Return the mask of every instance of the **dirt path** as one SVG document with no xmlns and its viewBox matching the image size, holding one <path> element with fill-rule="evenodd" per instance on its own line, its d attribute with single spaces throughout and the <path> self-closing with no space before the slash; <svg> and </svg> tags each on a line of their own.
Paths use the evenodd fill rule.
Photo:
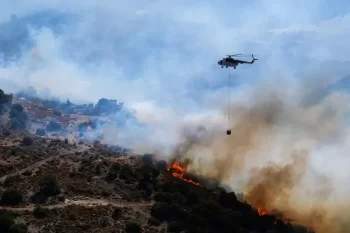
<svg viewBox="0 0 350 233">
<path fill-rule="evenodd" d="M 61 156 L 66 156 L 75 154 L 77 152 L 83 152 L 88 149 L 90 148 L 88 147 L 83 147 L 81 148 L 68 153 L 62 153 L 48 157 L 33 164 L 27 167 L 12 173 L 7 174 L 1 177 L 0 178 L 0 182 L 4 182 L 7 177 L 11 176 L 18 175 L 26 171 L 31 170 L 35 168 L 39 167 L 45 163 L 51 160 L 59 158 Z"/>
<path fill-rule="evenodd" d="M 111 205 L 115 207 L 146 207 L 151 206 L 155 203 L 151 202 L 139 203 L 129 203 L 119 202 L 111 200 L 99 199 L 90 199 L 86 200 L 67 200 L 63 203 L 55 204 L 51 205 L 47 205 L 41 206 L 48 209 L 50 209 L 61 208 L 72 205 L 76 205 L 92 207 L 97 206 L 104 206 Z M 32 204 L 25 207 L 8 207 L 0 206 L 0 210 L 17 211 L 19 212 L 24 211 L 33 211 L 36 207 L 36 206 Z"/>
</svg>

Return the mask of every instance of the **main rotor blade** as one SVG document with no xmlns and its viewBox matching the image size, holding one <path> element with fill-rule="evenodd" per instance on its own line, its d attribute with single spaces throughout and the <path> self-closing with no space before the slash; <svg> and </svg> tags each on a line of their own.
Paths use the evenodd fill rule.
<svg viewBox="0 0 350 233">
<path fill-rule="evenodd" d="M 229 55 L 225 55 L 228 56 L 233 56 L 242 55 L 240 52 L 239 54 Z"/>
</svg>

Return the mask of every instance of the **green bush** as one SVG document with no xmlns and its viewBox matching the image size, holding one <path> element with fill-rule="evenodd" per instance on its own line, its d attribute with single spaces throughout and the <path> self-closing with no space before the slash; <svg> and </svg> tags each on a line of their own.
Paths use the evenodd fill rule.
<svg viewBox="0 0 350 233">
<path fill-rule="evenodd" d="M 205 228 L 216 229 L 220 232 L 227 233 L 231 232 L 237 229 L 240 225 L 241 219 L 241 215 L 237 214 L 237 212 L 233 212 L 232 210 L 224 208 L 220 205 L 214 202 L 209 202 L 207 203 L 201 203 L 197 204 L 192 208 L 191 213 L 191 218 L 187 219 L 189 225 L 196 227 L 203 228 L 205 223 Z M 195 218 L 193 215 L 199 216 Z"/>
<path fill-rule="evenodd" d="M 195 205 L 195 204 L 199 203 L 199 197 L 197 193 L 193 191 L 190 191 L 187 195 L 187 204 L 191 205 Z"/>
<path fill-rule="evenodd" d="M 168 232 L 180 232 L 186 229 L 186 224 L 185 226 L 184 222 L 180 221 L 170 221 L 172 222 L 168 222 Z"/>
<path fill-rule="evenodd" d="M 171 193 L 163 192 L 161 192 L 156 194 L 155 193 L 154 197 L 153 197 L 156 202 L 163 202 L 165 203 L 172 204 L 172 197 Z"/>
<path fill-rule="evenodd" d="M 156 202 L 162 202 L 170 204 L 176 204 L 183 205 L 186 203 L 186 199 L 182 194 L 178 192 L 174 193 L 162 192 L 160 192 L 156 194 L 155 193 L 154 197 L 153 197 Z"/>
<path fill-rule="evenodd" d="M 186 202 L 186 198 L 179 192 L 174 193 L 172 194 L 173 204 L 175 204 L 184 205 Z"/>
<path fill-rule="evenodd" d="M 60 111 L 54 110 L 53 112 L 53 116 L 54 115 L 59 117 L 63 115 L 62 114 Z"/>
<path fill-rule="evenodd" d="M 27 233 L 28 231 L 28 227 L 27 225 L 22 223 L 20 223 L 16 224 L 11 225 L 10 229 L 9 227 L 9 233 Z"/>
<path fill-rule="evenodd" d="M 125 228 L 125 232 L 128 233 L 141 233 L 141 228 L 140 224 L 137 223 L 132 221 L 130 221 L 126 223 Z"/>
<path fill-rule="evenodd" d="M 294 225 L 294 232 L 297 233 L 308 233 L 308 228 L 304 226 L 298 225 Z"/>
<path fill-rule="evenodd" d="M 142 166 L 137 170 L 139 172 L 143 180 L 148 181 L 146 182 L 151 182 L 155 179 L 160 175 L 160 173 L 158 169 L 152 165 L 147 164 Z"/>
<path fill-rule="evenodd" d="M 146 164 L 153 164 L 153 155 L 151 154 L 144 154 L 142 157 L 142 162 Z"/>
<path fill-rule="evenodd" d="M 115 220 L 119 220 L 122 215 L 122 208 L 116 207 L 118 208 L 115 208 L 112 214 L 112 218 Z"/>
<path fill-rule="evenodd" d="M 128 165 L 124 165 L 121 169 L 120 171 L 119 178 L 125 180 L 129 180 L 135 178 L 135 174 L 132 168 Z"/>
<path fill-rule="evenodd" d="M 21 201 L 22 203 L 23 198 L 22 193 L 16 189 L 10 188 L 6 190 L 5 190 L 1 198 L 0 203 L 2 205 L 9 205 L 13 206 L 14 205 L 18 205 Z"/>
<path fill-rule="evenodd" d="M 193 186 L 193 185 L 182 181 L 176 180 L 172 180 L 174 181 L 168 181 L 162 184 L 161 189 L 163 192 L 167 192 L 172 193 L 180 192 L 182 195 L 187 196 L 188 193 L 192 190 Z"/>
<path fill-rule="evenodd" d="M 165 171 L 167 168 L 167 162 L 163 160 L 158 161 L 156 163 L 156 167 L 161 171 Z"/>
<path fill-rule="evenodd" d="M 14 223 L 14 219 L 12 215 L 8 213 L 3 213 L 1 214 L 0 215 L 0 226 L 1 232 L 8 232 L 12 224 L 13 225 Z"/>
<path fill-rule="evenodd" d="M 20 182 L 21 180 L 21 179 L 20 175 L 13 175 L 11 176 L 7 176 L 4 182 L 4 186 L 7 187 L 14 185 L 16 183 Z"/>
<path fill-rule="evenodd" d="M 187 216 L 187 212 L 181 206 L 172 204 L 171 205 L 166 203 L 158 202 L 160 203 L 156 203 L 152 206 L 151 213 L 152 216 L 162 221 L 176 221 L 185 220 Z"/>
<path fill-rule="evenodd" d="M 39 181 L 40 191 L 41 193 L 46 195 L 47 196 L 53 196 L 57 195 L 61 193 L 60 186 L 55 176 L 51 175 L 44 175 Z"/>
<path fill-rule="evenodd" d="M 36 207 L 33 211 L 33 215 L 37 218 L 44 218 L 48 216 L 49 216 L 50 212 L 50 210 L 45 208 L 43 208 L 39 206 L 40 207 Z"/>
<path fill-rule="evenodd" d="M 34 142 L 34 141 L 31 137 L 25 136 L 24 138 L 23 136 L 22 143 L 26 146 L 31 146 Z"/>
<path fill-rule="evenodd" d="M 118 163 L 113 163 L 109 169 L 108 173 L 107 174 L 105 179 L 107 180 L 105 181 L 112 181 L 117 178 L 119 173 L 121 169 L 121 165 Z"/>
<path fill-rule="evenodd" d="M 153 217 L 150 217 L 148 221 L 148 224 L 155 226 L 160 226 L 161 224 L 161 222 L 157 219 Z"/>
<path fill-rule="evenodd" d="M 219 203 L 225 207 L 233 209 L 237 206 L 237 198 L 234 192 L 230 192 L 228 193 L 225 191 L 221 191 L 219 195 Z"/>
<path fill-rule="evenodd" d="M 10 127 L 11 129 L 18 130 L 22 130 L 26 128 L 26 125 L 28 120 L 28 116 L 26 112 L 24 112 L 24 109 L 22 105 L 18 104 L 13 104 L 10 111 L 9 116 L 11 120 Z"/>
</svg>

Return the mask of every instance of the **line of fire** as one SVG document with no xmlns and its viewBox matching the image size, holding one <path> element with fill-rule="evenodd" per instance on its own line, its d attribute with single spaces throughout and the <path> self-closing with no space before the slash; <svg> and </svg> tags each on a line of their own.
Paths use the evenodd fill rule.
<svg viewBox="0 0 350 233">
<path fill-rule="evenodd" d="M 200 187 L 204 187 L 196 178 L 195 176 L 187 172 L 188 166 L 188 161 L 180 162 L 176 160 L 173 160 L 167 168 L 167 171 L 171 173 L 172 175 L 178 179 L 196 186 Z M 276 223 L 277 225 L 279 221 L 283 222 L 285 224 L 289 224 L 296 221 L 294 219 L 278 216 L 272 213 L 262 206 L 254 206 L 253 208 L 255 209 L 260 216 L 272 216 L 276 217 L 275 225 Z M 308 229 L 309 233 L 313 233 L 315 231 L 310 227 L 308 227 Z"/>
</svg>

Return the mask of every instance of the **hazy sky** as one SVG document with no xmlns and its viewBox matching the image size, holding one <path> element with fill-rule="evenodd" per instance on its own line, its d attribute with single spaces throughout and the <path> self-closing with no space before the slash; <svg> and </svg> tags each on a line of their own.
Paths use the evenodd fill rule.
<svg viewBox="0 0 350 233">
<path fill-rule="evenodd" d="M 350 17 L 347 13 L 350 7 L 344 0 L 332 5 L 330 1 L 293 1 L 285 2 L 275 0 L 265 1 L 178 1 L 117 1 L 105 0 L 95 1 L 41 0 L 26 1 L 18 0 L 2 0 L 0 4 L 0 22 L 7 23 L 13 13 L 19 18 L 27 17 L 28 26 L 32 25 L 28 39 L 33 41 L 33 47 L 24 48 L 20 61 L 10 66 L 3 67 L 0 71 L 0 80 L 4 81 L 5 88 L 10 82 L 19 86 L 34 85 L 39 89 L 47 87 L 57 96 L 73 100 L 94 101 L 101 97 L 114 98 L 130 104 L 139 104 L 144 101 L 153 101 L 162 106 L 166 105 L 186 111 L 216 106 L 218 99 L 226 100 L 227 92 L 227 81 L 228 69 L 222 69 L 216 63 L 223 55 L 236 53 L 255 54 L 259 60 L 253 65 L 241 65 L 235 70 L 231 70 L 232 83 L 239 84 L 278 77 L 299 79 L 298 72 L 314 72 L 320 67 L 325 70 L 336 69 L 334 65 L 327 66 L 322 63 L 334 60 L 343 70 L 346 65 L 341 62 L 349 62 L 350 54 L 342 52 L 349 50 Z M 40 19 L 38 14 L 47 10 L 61 11 L 62 15 L 57 18 L 68 18 L 61 26 L 62 30 L 58 32 L 54 22 L 41 23 L 40 27 L 33 28 Z M 17 29 L 14 25 L 12 29 L 0 34 L 6 40 L 14 36 Z M 1 52 L 10 42 L 0 47 Z M 243 59 L 251 60 L 251 56 Z"/>
</svg>

